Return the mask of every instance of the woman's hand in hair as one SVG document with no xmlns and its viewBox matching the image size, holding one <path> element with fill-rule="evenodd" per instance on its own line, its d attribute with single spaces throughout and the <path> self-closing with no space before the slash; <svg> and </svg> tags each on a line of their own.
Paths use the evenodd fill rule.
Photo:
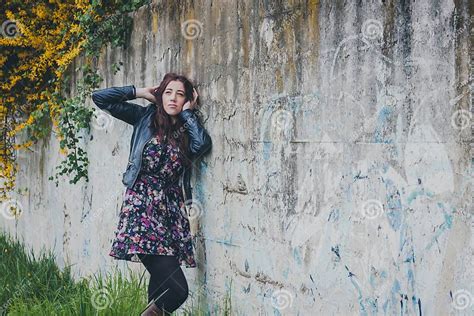
<svg viewBox="0 0 474 316">
<path fill-rule="evenodd" d="M 149 101 L 150 102 L 157 104 L 157 101 L 153 93 L 159 86 L 153 86 L 155 87 L 137 88 L 136 91 L 136 98 L 143 98 Z"/>
<path fill-rule="evenodd" d="M 189 101 L 187 101 L 184 105 L 182 109 L 183 111 L 187 109 L 189 109 L 193 110 L 197 104 L 197 100 L 199 96 L 195 88 L 193 88 L 193 100 Z"/>
</svg>

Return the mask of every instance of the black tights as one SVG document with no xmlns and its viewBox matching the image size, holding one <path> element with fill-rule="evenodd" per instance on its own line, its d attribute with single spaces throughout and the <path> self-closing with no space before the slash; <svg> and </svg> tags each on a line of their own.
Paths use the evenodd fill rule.
<svg viewBox="0 0 474 316">
<path fill-rule="evenodd" d="M 138 256 L 150 274 L 151 275 L 148 287 L 148 303 L 152 300 L 156 300 L 155 303 L 158 308 L 168 313 L 171 313 L 180 307 L 185 301 L 189 294 L 187 281 L 178 261 L 176 256 L 138 254 Z"/>
</svg>

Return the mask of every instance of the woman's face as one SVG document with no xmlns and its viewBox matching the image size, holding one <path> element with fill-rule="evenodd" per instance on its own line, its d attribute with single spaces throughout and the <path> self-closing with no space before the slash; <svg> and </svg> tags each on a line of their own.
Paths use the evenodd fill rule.
<svg viewBox="0 0 474 316">
<path fill-rule="evenodd" d="M 185 102 L 185 91 L 184 84 L 180 81 L 170 81 L 163 93 L 162 97 L 162 101 L 165 112 L 169 115 L 173 117 L 181 112 Z"/>
</svg>

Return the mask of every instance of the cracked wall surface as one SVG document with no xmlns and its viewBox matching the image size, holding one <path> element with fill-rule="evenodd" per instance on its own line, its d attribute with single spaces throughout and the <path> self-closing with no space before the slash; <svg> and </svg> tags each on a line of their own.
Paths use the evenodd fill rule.
<svg viewBox="0 0 474 316">
<path fill-rule="evenodd" d="M 198 268 L 185 270 L 191 290 L 205 297 L 210 307 L 219 305 L 230 291 L 235 315 L 379 315 L 441 315 L 473 312 L 472 168 L 471 97 L 473 54 L 469 1 L 219 1 L 203 0 L 199 1 L 157 1 L 136 11 L 128 49 L 105 48 L 97 64 L 104 79 L 102 87 L 134 84 L 138 87 L 157 85 L 167 71 L 184 73 L 197 82 L 202 104 L 202 120 L 213 141 L 212 151 L 195 167 L 192 185 L 197 207 L 191 226 L 198 232 L 195 244 Z M 13 233 L 37 250 L 44 246 L 55 251 L 62 265 L 72 263 L 77 276 L 127 265 L 108 256 L 124 191 L 120 177 L 126 166 L 132 127 L 101 113 L 85 143 L 90 158 L 90 182 L 77 185 L 62 184 L 57 188 L 47 179 L 60 158 L 56 139 L 38 144 L 33 153 L 20 156 L 19 186 L 30 190 L 18 198 L 25 210 L 19 220 L 2 220 L 2 229 Z M 110 65 L 122 60 L 123 68 L 114 75 Z M 127 264 L 137 270 L 138 264 Z"/>
</svg>

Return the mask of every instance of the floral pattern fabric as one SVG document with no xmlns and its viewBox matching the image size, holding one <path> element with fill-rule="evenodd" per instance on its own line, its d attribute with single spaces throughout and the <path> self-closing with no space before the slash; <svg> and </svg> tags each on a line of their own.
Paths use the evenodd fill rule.
<svg viewBox="0 0 474 316">
<path fill-rule="evenodd" d="M 172 255 L 176 255 L 180 264 L 189 268 L 197 266 L 194 257 L 192 237 L 184 203 L 184 199 L 179 181 L 180 176 L 184 170 L 183 162 L 179 147 L 160 141 L 159 136 L 153 136 L 144 147 L 141 168 L 136 181 L 132 188 L 127 188 L 120 212 L 118 227 L 115 233 L 115 238 L 109 255 L 117 259 L 140 262 L 137 254 Z"/>
</svg>

